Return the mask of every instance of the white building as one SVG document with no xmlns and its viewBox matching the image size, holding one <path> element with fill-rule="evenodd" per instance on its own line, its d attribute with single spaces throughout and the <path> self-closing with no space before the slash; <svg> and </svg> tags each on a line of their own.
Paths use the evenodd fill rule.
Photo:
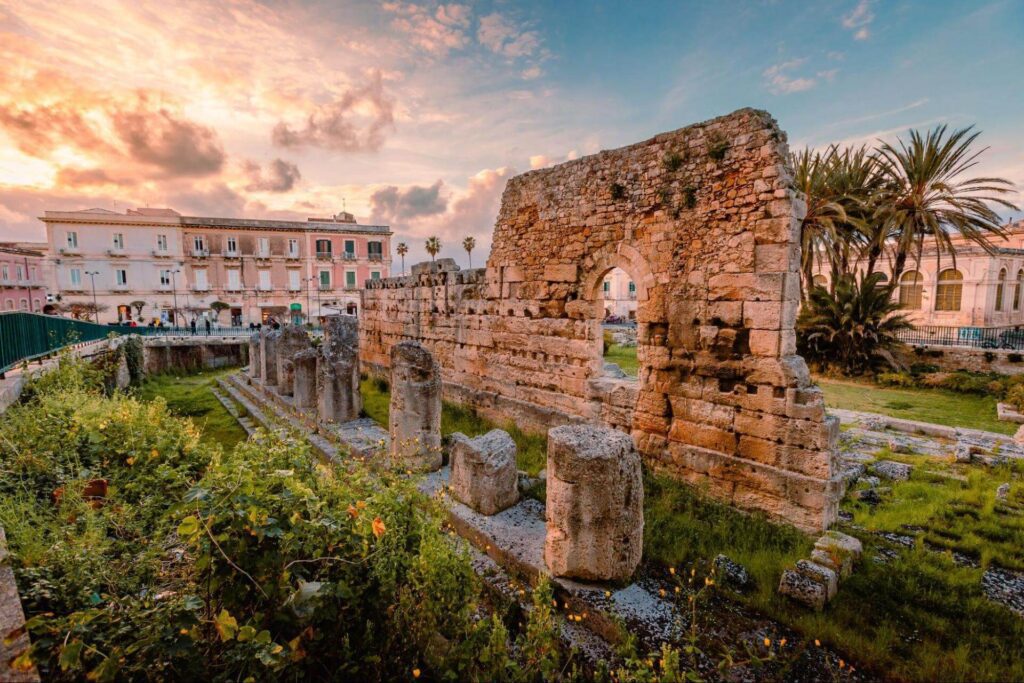
<svg viewBox="0 0 1024 683">
<path fill-rule="evenodd" d="M 614 316 L 624 319 L 632 320 L 636 318 L 637 304 L 637 292 L 635 284 L 630 275 L 620 268 L 612 268 L 603 279 L 602 289 L 604 300 L 605 317 Z"/>
</svg>

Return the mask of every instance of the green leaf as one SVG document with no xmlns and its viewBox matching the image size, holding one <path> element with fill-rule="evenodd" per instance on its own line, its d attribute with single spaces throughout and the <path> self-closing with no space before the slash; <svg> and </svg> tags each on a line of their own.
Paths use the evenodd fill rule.
<svg viewBox="0 0 1024 683">
<path fill-rule="evenodd" d="M 236 618 L 232 616 L 226 609 L 222 609 L 219 615 L 215 618 L 214 623 L 222 641 L 228 641 L 234 638 L 238 630 L 238 623 Z"/>
<path fill-rule="evenodd" d="M 255 638 L 257 634 L 256 629 L 249 625 L 245 625 L 239 629 L 237 639 L 240 642 L 246 642 Z"/>
<path fill-rule="evenodd" d="M 198 519 L 194 516 L 190 516 L 183 519 L 180 523 L 177 529 L 178 535 L 184 537 L 191 537 L 198 533 L 200 527 Z"/>
<path fill-rule="evenodd" d="M 59 659 L 59 666 L 62 671 L 67 671 L 70 669 L 76 669 L 80 666 L 81 654 L 85 642 L 76 639 L 61 648 Z"/>
</svg>

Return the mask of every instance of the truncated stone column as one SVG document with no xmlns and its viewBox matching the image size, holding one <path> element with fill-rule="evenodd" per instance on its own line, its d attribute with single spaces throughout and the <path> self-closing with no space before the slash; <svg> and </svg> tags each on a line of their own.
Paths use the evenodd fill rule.
<svg viewBox="0 0 1024 683">
<path fill-rule="evenodd" d="M 317 408 L 317 373 L 318 351 L 313 348 L 307 348 L 294 355 L 292 361 L 294 371 L 293 384 L 294 407 L 300 410 Z"/>
<path fill-rule="evenodd" d="M 408 469 L 431 471 L 440 469 L 442 462 L 440 424 L 441 414 L 441 381 L 440 368 L 429 351 L 417 342 L 406 341 L 393 346 L 391 352 L 391 391 L 389 421 L 392 466 Z"/>
<path fill-rule="evenodd" d="M 630 578 L 641 560 L 643 533 L 643 489 L 640 459 L 629 435 L 604 427 L 589 425 L 568 425 L 550 429 L 548 436 L 545 562 L 555 576 L 592 580 L 617 580 Z"/>
<path fill-rule="evenodd" d="M 450 484 L 453 496 L 464 504 L 485 515 L 493 515 L 515 504 L 518 499 L 518 474 L 516 464 L 516 444 L 508 433 L 498 428 L 472 439 L 460 433 L 451 434 L 451 471 Z"/>
<path fill-rule="evenodd" d="M 249 358 L 248 373 L 250 377 L 257 378 L 261 376 L 262 357 L 261 354 L 260 333 L 253 333 L 249 339 Z"/>
<path fill-rule="evenodd" d="M 361 411 L 361 400 L 359 392 L 359 367 L 358 320 L 355 316 L 336 315 L 324 317 L 324 338 L 319 350 L 316 373 L 317 406 L 319 419 L 324 422 L 342 423 L 357 419 Z"/>
<path fill-rule="evenodd" d="M 278 380 L 277 375 L 277 343 L 280 337 L 280 331 L 267 328 L 263 328 L 260 333 L 260 340 L 261 376 L 265 386 L 275 386 Z"/>
<path fill-rule="evenodd" d="M 277 341 L 277 392 L 282 395 L 292 395 L 294 384 L 294 368 L 293 357 L 298 353 L 311 347 L 311 343 L 307 332 L 300 326 L 290 325 L 283 328 L 280 332 L 280 337 Z"/>
</svg>

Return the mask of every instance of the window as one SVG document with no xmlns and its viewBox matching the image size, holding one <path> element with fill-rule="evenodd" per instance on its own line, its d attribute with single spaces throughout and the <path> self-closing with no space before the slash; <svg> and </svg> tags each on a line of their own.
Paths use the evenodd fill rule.
<svg viewBox="0 0 1024 683">
<path fill-rule="evenodd" d="M 15 303 L 13 299 L 8 298 L 7 300 L 6 298 L 5 306 L 7 310 L 14 310 L 15 308 Z"/>
<path fill-rule="evenodd" d="M 258 240 L 258 252 L 260 256 L 270 256 L 270 242 L 269 238 L 265 237 L 259 237 Z"/>
<path fill-rule="evenodd" d="M 195 288 L 200 291 L 206 291 L 209 287 L 207 277 L 207 272 L 205 268 L 194 270 L 195 282 Z"/>
<path fill-rule="evenodd" d="M 16 279 L 20 281 L 25 279 L 24 267 L 19 263 L 16 267 Z"/>
<path fill-rule="evenodd" d="M 69 279 L 70 285 L 74 288 L 81 287 L 82 281 L 82 274 L 80 268 L 71 268 L 69 271 Z"/>
<path fill-rule="evenodd" d="M 1024 269 L 1018 271 L 1016 278 L 1013 303 L 1013 310 L 1017 311 L 1020 308 L 1022 283 L 1024 283 Z"/>
<path fill-rule="evenodd" d="M 963 276 L 960 272 L 954 269 L 948 269 L 941 272 L 938 277 L 936 292 L 935 311 L 959 311 L 961 306 Z"/>
<path fill-rule="evenodd" d="M 237 243 L 237 238 L 234 236 L 229 236 L 226 240 L 226 252 L 229 254 L 236 254 L 238 250 Z"/>
<path fill-rule="evenodd" d="M 877 275 L 876 286 L 875 284 L 876 289 L 883 289 L 888 286 L 889 282 L 889 278 L 887 274 L 878 272 L 874 274 Z"/>
<path fill-rule="evenodd" d="M 117 250 L 124 250 L 124 237 L 123 233 L 113 233 L 113 248 Z"/>
<path fill-rule="evenodd" d="M 26 311 L 30 310 L 29 309 L 28 302 L 28 298 L 21 298 L 19 302 L 19 306 L 21 310 Z"/>
<path fill-rule="evenodd" d="M 999 273 L 996 289 L 995 306 L 995 311 L 1003 311 L 1003 302 L 1006 276 L 1007 272 L 1005 268 L 1002 268 Z"/>
<path fill-rule="evenodd" d="M 611 283 L 608 279 L 603 282 L 603 291 L 606 296 L 610 293 L 610 287 Z"/>
<path fill-rule="evenodd" d="M 317 257 L 329 257 L 332 253 L 332 242 L 328 239 L 318 239 L 316 242 L 316 247 Z"/>
<path fill-rule="evenodd" d="M 267 291 L 271 290 L 271 271 L 267 269 L 262 269 L 258 271 L 259 290 Z"/>
<path fill-rule="evenodd" d="M 297 257 L 299 254 L 299 244 L 297 239 L 288 239 L 288 255 L 292 257 Z"/>
<path fill-rule="evenodd" d="M 236 291 L 241 289 L 240 269 L 227 269 L 227 275 L 228 289 Z"/>
<path fill-rule="evenodd" d="M 77 249 L 78 246 L 77 233 L 72 231 L 69 231 L 66 236 L 67 248 L 72 249 Z"/>
<path fill-rule="evenodd" d="M 355 288 L 357 280 L 355 271 L 348 271 L 345 273 L 346 279 L 346 288 Z"/>
<path fill-rule="evenodd" d="M 160 283 L 161 287 L 169 287 L 171 284 L 171 271 L 168 269 L 164 269 L 160 271 Z"/>
<path fill-rule="evenodd" d="M 923 279 L 921 275 L 918 271 L 907 271 L 901 275 L 899 287 L 899 303 L 902 308 L 913 310 L 918 310 L 922 308 Z"/>
<path fill-rule="evenodd" d="M 157 247 L 158 251 L 165 252 L 168 250 L 167 236 L 163 234 L 157 234 Z"/>
<path fill-rule="evenodd" d="M 5 281 L 9 280 L 9 267 L 6 263 L 2 267 L 2 279 Z"/>
<path fill-rule="evenodd" d="M 371 241 L 367 243 L 368 253 L 368 257 L 372 260 L 382 260 L 382 243 L 378 241 Z"/>
<path fill-rule="evenodd" d="M 379 271 L 371 271 L 370 274 L 370 279 L 373 280 L 379 280 L 381 275 Z"/>
<path fill-rule="evenodd" d="M 331 275 L 330 271 L 326 270 L 319 270 L 319 284 L 321 289 L 331 289 Z"/>
<path fill-rule="evenodd" d="M 288 271 L 289 283 L 289 289 L 292 291 L 298 291 L 301 289 L 300 278 L 300 271 L 293 269 Z"/>
<path fill-rule="evenodd" d="M 630 298 L 636 298 L 636 287 L 634 282 L 630 281 L 628 284 L 628 291 Z"/>
<path fill-rule="evenodd" d="M 346 258 L 354 258 L 356 249 L 355 248 L 355 240 L 344 240 L 344 250 Z"/>
<path fill-rule="evenodd" d="M 115 282 L 117 286 L 127 286 L 127 273 L 126 269 L 115 269 Z"/>
<path fill-rule="evenodd" d="M 193 250 L 195 254 L 200 255 L 205 255 L 206 248 L 205 243 L 205 236 L 194 236 L 193 241 Z"/>
</svg>

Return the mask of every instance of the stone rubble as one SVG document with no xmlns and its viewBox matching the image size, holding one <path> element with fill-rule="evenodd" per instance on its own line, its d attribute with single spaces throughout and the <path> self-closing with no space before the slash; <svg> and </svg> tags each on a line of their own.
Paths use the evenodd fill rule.
<svg viewBox="0 0 1024 683">
<path fill-rule="evenodd" d="M 888 460 L 881 460 L 874 463 L 871 468 L 873 472 L 882 477 L 895 481 L 904 481 L 908 480 L 913 469 L 911 465 Z"/>
<path fill-rule="evenodd" d="M 839 580 L 849 577 L 855 564 L 863 555 L 863 547 L 860 539 L 835 531 L 828 531 L 816 541 L 810 560 L 802 559 L 797 561 L 795 567 L 785 570 L 781 576 L 778 592 L 819 612 L 837 593 Z"/>
<path fill-rule="evenodd" d="M 515 504 L 518 499 L 518 473 L 516 467 L 516 446 L 510 435 L 503 430 L 496 429 L 472 439 L 459 432 L 450 436 L 450 462 L 451 468 L 450 483 L 452 494 L 459 501 L 484 515 L 493 515 Z"/>
</svg>

